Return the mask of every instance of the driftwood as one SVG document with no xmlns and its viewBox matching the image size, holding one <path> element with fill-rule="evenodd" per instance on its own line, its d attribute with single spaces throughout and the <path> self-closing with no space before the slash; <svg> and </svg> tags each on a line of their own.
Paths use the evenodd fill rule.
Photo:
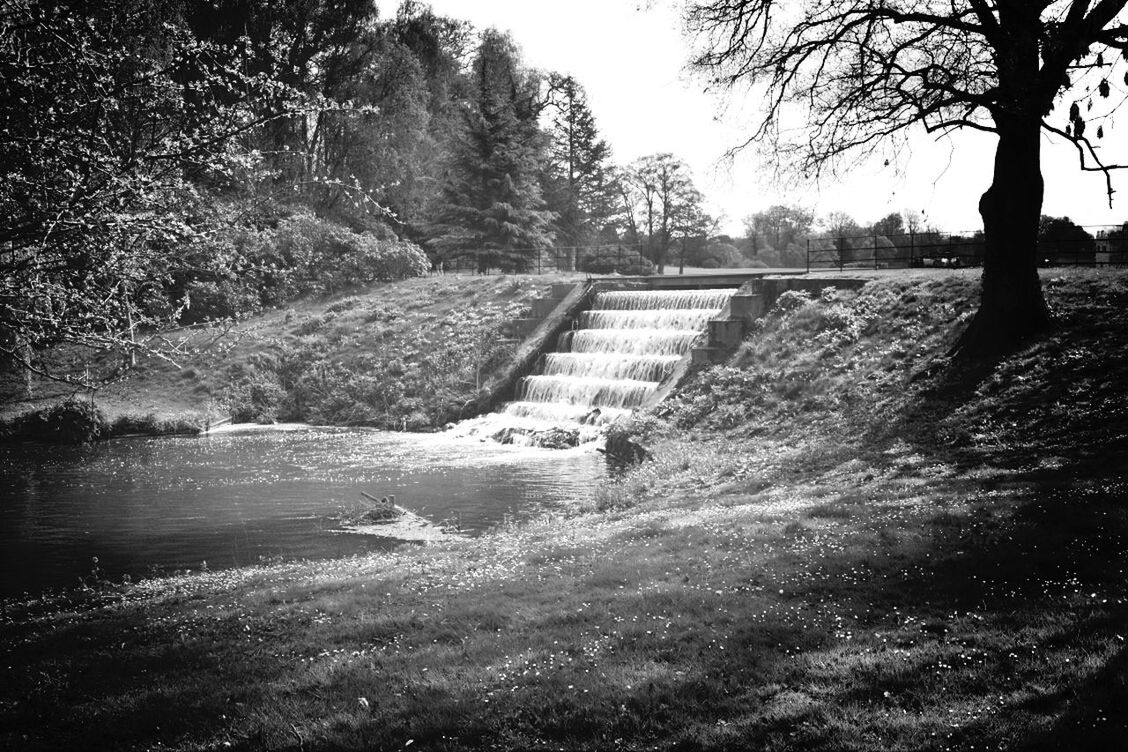
<svg viewBox="0 0 1128 752">
<path fill-rule="evenodd" d="M 362 516 L 362 521 L 367 522 L 388 522 L 397 519 L 403 515 L 403 511 L 396 506 L 394 495 L 378 498 L 363 491 L 359 493 L 366 499 L 377 505 L 377 507 L 366 511 Z"/>
</svg>

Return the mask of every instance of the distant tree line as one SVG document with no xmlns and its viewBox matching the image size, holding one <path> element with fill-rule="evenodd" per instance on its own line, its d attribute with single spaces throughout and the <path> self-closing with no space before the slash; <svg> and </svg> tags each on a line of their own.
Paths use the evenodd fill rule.
<svg viewBox="0 0 1128 752">
<path fill-rule="evenodd" d="M 777 205 L 744 218 L 745 236 L 738 238 L 719 236 L 710 240 L 713 257 L 725 259 L 721 266 L 800 267 L 806 265 L 808 249 L 815 264 L 892 267 L 941 264 L 982 265 L 986 246 L 983 232 L 957 233 L 945 232 L 931 225 L 914 212 L 891 213 L 870 224 L 861 223 L 846 213 L 836 211 L 820 217 L 800 206 Z M 1128 263 L 1128 224 L 1102 232 L 1100 239 L 1067 217 L 1051 217 L 1042 215 L 1037 229 L 1040 265 L 1069 264 Z M 1108 256 L 1097 257 L 1099 242 Z"/>
</svg>

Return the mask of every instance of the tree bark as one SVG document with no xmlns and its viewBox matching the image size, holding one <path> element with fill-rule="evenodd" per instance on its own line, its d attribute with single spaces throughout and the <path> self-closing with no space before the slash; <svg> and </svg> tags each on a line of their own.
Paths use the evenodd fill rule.
<svg viewBox="0 0 1128 752">
<path fill-rule="evenodd" d="M 1000 128 L 992 185 L 982 196 L 978 207 L 984 223 L 985 251 L 980 307 L 955 348 L 955 354 L 974 358 L 1014 350 L 1036 336 L 1049 330 L 1051 321 L 1038 274 L 1037 234 L 1043 199 L 1043 180 L 1040 168 L 1040 124 L 1036 122 L 1025 128 L 1011 126 Z"/>
<path fill-rule="evenodd" d="M 1006 42 L 998 51 L 999 73 L 999 104 L 992 112 L 998 136 L 992 184 L 979 201 L 979 210 L 984 222 L 985 250 L 980 307 L 952 352 L 958 357 L 980 359 L 1014 351 L 1034 337 L 1049 330 L 1052 322 L 1038 275 L 1038 229 L 1043 200 L 1044 186 L 1040 164 L 1040 143 L 1043 95 L 1039 88 L 1039 10 L 1034 5 L 1014 0 L 1001 6 L 1000 17 L 1004 25 Z"/>
</svg>

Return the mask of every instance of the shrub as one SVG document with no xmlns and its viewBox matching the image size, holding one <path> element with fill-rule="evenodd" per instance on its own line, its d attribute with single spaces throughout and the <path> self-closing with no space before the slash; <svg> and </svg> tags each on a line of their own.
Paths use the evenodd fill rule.
<svg viewBox="0 0 1128 752">
<path fill-rule="evenodd" d="M 411 242 L 397 239 L 388 229 L 358 232 L 304 210 L 278 208 L 269 216 L 241 216 L 231 206 L 217 208 L 206 237 L 185 251 L 178 265 L 173 269 L 167 297 L 174 300 L 187 299 L 189 304 L 180 317 L 185 324 L 216 318 L 231 318 L 282 305 L 302 295 L 319 295 L 380 281 L 388 281 L 426 274 L 431 266 L 423 250 Z"/>
<path fill-rule="evenodd" d="M 687 257 L 687 263 L 705 268 L 737 268 L 745 265 L 745 259 L 738 249 L 734 245 L 723 243 L 709 243 L 698 252 L 691 254 Z"/>
<path fill-rule="evenodd" d="M 604 246 L 586 252 L 582 257 L 579 264 L 580 270 L 588 273 L 603 274 L 615 273 L 631 275 L 646 275 L 653 274 L 655 270 L 654 264 L 640 254 L 637 250 L 618 246 Z"/>
<path fill-rule="evenodd" d="M 114 420 L 109 429 L 110 436 L 142 435 L 149 436 L 184 435 L 194 435 L 200 433 L 201 427 L 199 420 L 184 418 L 162 419 L 151 413 L 144 416 L 130 415 L 123 415 Z"/>
<path fill-rule="evenodd" d="M 102 411 L 88 401 L 72 398 L 53 406 L 19 416 L 9 424 L 6 438 L 13 440 L 39 441 L 58 444 L 73 444 L 90 443 L 109 436 L 109 426 Z"/>
<path fill-rule="evenodd" d="M 188 304 L 180 319 L 183 323 L 197 323 L 209 320 L 233 318 L 256 312 L 261 309 L 258 292 L 247 289 L 231 279 L 196 279 L 186 283 L 184 291 Z"/>
<path fill-rule="evenodd" d="M 636 464 L 650 458 L 649 446 L 658 438 L 667 434 L 670 428 L 669 424 L 652 414 L 642 414 L 613 422 L 607 428 L 605 434 L 605 453 L 612 462 L 622 465 Z"/>
<path fill-rule="evenodd" d="M 787 290 L 780 294 L 775 301 L 773 312 L 784 313 L 793 311 L 808 305 L 812 300 L 810 294 L 804 291 Z"/>
<path fill-rule="evenodd" d="M 269 375 L 253 371 L 244 376 L 242 380 L 229 387 L 224 398 L 232 421 L 236 423 L 254 422 L 259 423 L 274 423 L 277 419 L 278 409 L 284 397 L 284 391 L 277 381 Z"/>
</svg>

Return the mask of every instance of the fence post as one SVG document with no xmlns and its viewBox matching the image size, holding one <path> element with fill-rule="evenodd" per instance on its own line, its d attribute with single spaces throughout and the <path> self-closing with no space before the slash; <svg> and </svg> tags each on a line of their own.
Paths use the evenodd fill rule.
<svg viewBox="0 0 1128 752">
<path fill-rule="evenodd" d="M 873 265 L 875 270 L 879 269 L 878 268 L 877 249 L 877 235 L 875 234 L 873 238 Z"/>
<path fill-rule="evenodd" d="M 910 246 L 909 267 L 912 267 L 914 265 L 915 255 L 915 231 L 910 231 Z"/>
<path fill-rule="evenodd" d="M 806 273 L 810 274 L 811 266 L 811 247 L 810 238 L 806 238 Z"/>
</svg>

